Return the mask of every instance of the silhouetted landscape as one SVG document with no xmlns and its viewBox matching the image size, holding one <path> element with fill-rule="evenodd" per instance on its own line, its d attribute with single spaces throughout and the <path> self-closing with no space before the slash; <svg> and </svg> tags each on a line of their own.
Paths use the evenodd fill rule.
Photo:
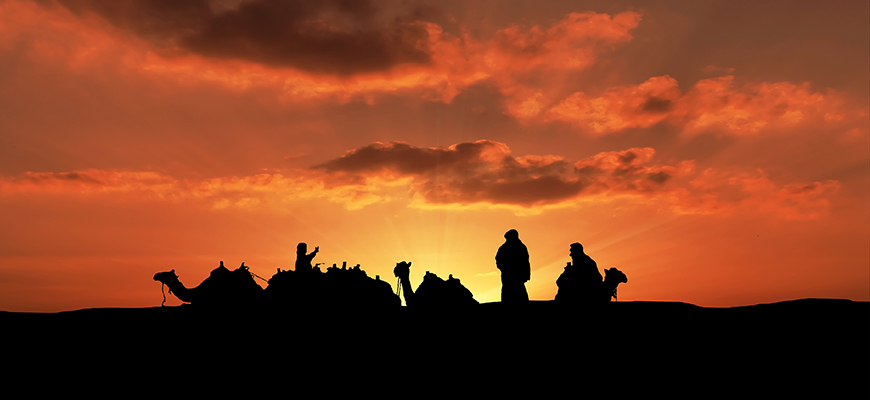
<svg viewBox="0 0 870 400">
<path fill-rule="evenodd" d="M 607 387 L 638 394 L 655 392 L 666 386 L 679 391 L 711 390 L 765 391 L 778 396 L 817 390 L 826 395 L 867 392 L 870 373 L 870 303 L 838 299 L 805 299 L 733 308 L 707 308 L 679 302 L 616 301 L 618 283 L 628 283 L 628 276 L 615 268 L 606 269 L 604 279 L 594 261 L 578 242 L 571 245 L 571 259 L 557 283 L 560 289 L 554 300 L 529 300 L 524 285 L 530 275 L 527 252 L 515 230 L 508 231 L 495 259 L 503 277 L 502 302 L 481 303 L 451 274 L 446 281 L 429 271 L 415 290 L 409 279 L 412 262 L 400 261 L 393 270 L 400 283 L 396 289 L 378 276 L 371 278 L 359 265 L 327 268 L 326 272 L 311 264 L 319 249 L 307 254 L 307 244 L 298 244 L 295 270 L 277 270 L 264 290 L 244 263 L 231 271 L 222 262 L 196 287 L 185 287 L 174 269 L 153 275 L 169 293 L 186 303 L 180 306 L 141 308 L 98 308 L 55 313 L 0 313 L 8 343 L 25 350 L 11 360 L 19 372 L 44 374 L 76 380 L 101 379 L 138 385 L 150 379 L 147 370 L 161 364 L 163 370 L 209 377 L 197 393 L 222 394 L 229 386 L 217 377 L 231 373 L 235 378 L 287 383 L 261 388 L 267 394 L 280 394 L 287 390 L 326 390 L 330 393 L 367 393 L 360 385 L 386 384 L 413 391 L 437 382 L 440 390 L 455 393 L 472 390 L 512 394 L 519 386 L 531 391 L 565 390 L 558 385 L 595 385 L 580 392 L 597 393 Z M 234 381 L 231 385 L 244 388 L 244 381 Z"/>
<path fill-rule="evenodd" d="M 470 391 L 511 393 L 516 385 L 531 391 L 561 391 L 560 386 L 614 385 L 611 390 L 626 393 L 659 393 L 671 386 L 675 392 L 715 391 L 760 392 L 778 396 L 816 391 L 829 395 L 867 393 L 870 368 L 870 303 L 836 299 L 805 299 L 732 308 L 707 308 L 679 302 L 617 301 L 584 305 L 550 300 L 519 303 L 454 303 L 419 307 L 424 290 L 418 289 L 410 307 L 399 307 L 397 294 L 392 294 L 394 302 L 334 302 L 293 304 L 286 295 L 269 307 L 262 304 L 185 304 L 180 306 L 125 309 L 99 308 L 53 313 L 0 312 L 7 343 L 21 351 L 8 360 L 18 371 L 81 379 L 98 379 L 140 385 L 158 374 L 180 377 L 190 373 L 212 382 L 196 390 L 200 393 L 220 393 L 229 386 L 245 388 L 247 378 L 265 384 L 257 392 L 276 394 L 304 388 L 337 393 L 373 393 L 378 385 L 418 391 L 430 384 L 451 393 Z M 358 266 L 332 276 L 365 276 Z M 297 271 L 279 271 L 275 274 L 286 284 Z M 397 276 L 412 263 L 397 263 Z M 339 386 L 337 382 L 356 382 L 351 386 Z"/>
</svg>

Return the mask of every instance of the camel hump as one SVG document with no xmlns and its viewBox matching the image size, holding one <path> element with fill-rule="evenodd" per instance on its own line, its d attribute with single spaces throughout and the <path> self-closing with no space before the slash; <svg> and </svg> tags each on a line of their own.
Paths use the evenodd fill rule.
<svg viewBox="0 0 870 400">
<path fill-rule="evenodd" d="M 427 270 L 424 276 L 424 279 L 435 279 L 443 281 L 443 279 L 437 276 L 438 275 L 428 271 Z"/>
<path fill-rule="evenodd" d="M 417 303 L 421 306 L 434 308 L 437 307 L 451 307 L 464 306 L 478 304 L 470 290 L 466 288 L 461 284 L 459 279 L 449 276 L 448 280 L 444 280 L 433 273 L 427 271 L 423 281 L 418 288 L 416 292 Z"/>
<path fill-rule="evenodd" d="M 216 268 L 210 272 L 210 276 L 224 276 L 230 272 L 223 264 L 223 262 L 221 262 L 220 266 Z"/>
</svg>

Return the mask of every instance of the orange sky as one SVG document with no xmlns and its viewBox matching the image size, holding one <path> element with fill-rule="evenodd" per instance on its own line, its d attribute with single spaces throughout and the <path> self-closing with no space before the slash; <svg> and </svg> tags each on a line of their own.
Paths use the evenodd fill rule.
<svg viewBox="0 0 870 400">
<path fill-rule="evenodd" d="M 517 229 L 531 256 L 532 280 L 526 284 L 532 299 L 552 299 L 572 242 L 580 242 L 601 268 L 617 267 L 630 277 L 619 289 L 620 300 L 682 301 L 705 306 L 737 306 L 814 296 L 870 301 L 870 7 L 866 2 L 604 1 L 329 1 L 205 0 L 181 2 L 72 0 L 0 1 L 0 311 L 55 311 L 94 307 L 148 307 L 163 301 L 153 273 L 174 269 L 187 286 L 197 285 L 221 260 L 234 269 L 242 262 L 267 279 L 279 268 L 292 269 L 297 242 L 321 247 L 315 262 L 356 264 L 396 286 L 391 270 L 398 261 L 413 261 L 411 281 L 416 288 L 426 270 L 459 278 L 481 302 L 498 301 L 501 286 L 493 258 L 506 230 Z"/>
</svg>

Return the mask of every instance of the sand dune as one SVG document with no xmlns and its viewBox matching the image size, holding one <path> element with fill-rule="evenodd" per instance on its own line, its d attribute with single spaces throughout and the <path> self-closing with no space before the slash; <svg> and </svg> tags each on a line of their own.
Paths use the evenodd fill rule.
<svg viewBox="0 0 870 400">
<path fill-rule="evenodd" d="M 486 393 L 511 391 L 514 384 L 533 390 L 576 390 L 617 384 L 610 393 L 649 393 L 672 388 L 679 391 L 704 388 L 710 396 L 721 390 L 793 394 L 815 391 L 827 394 L 867 394 L 870 370 L 870 303 L 835 299 L 806 299 L 730 308 L 705 308 L 678 302 L 614 302 L 596 309 L 567 309 L 549 301 L 535 301 L 524 308 L 510 308 L 498 303 L 488 303 L 462 311 L 393 309 L 389 312 L 344 309 L 322 310 L 254 310 L 208 311 L 189 306 L 132 309 L 106 308 L 53 313 L 0 313 L 7 345 L 19 350 L 6 361 L 18 366 L 15 370 L 82 378 L 120 379 L 130 382 L 149 381 L 154 374 L 243 377 L 271 383 L 261 388 L 266 393 L 285 390 L 273 383 L 317 386 L 349 379 L 367 382 L 368 389 L 327 385 L 330 390 L 372 390 L 380 385 L 414 388 L 414 382 L 439 382 L 439 387 L 466 387 Z M 220 392 L 220 378 L 213 386 L 201 390 Z"/>
</svg>

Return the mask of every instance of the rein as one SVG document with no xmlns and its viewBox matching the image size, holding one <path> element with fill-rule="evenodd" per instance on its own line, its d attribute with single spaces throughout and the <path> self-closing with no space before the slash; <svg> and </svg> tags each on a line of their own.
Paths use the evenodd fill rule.
<svg viewBox="0 0 870 400">
<path fill-rule="evenodd" d="M 264 281 L 268 282 L 268 280 L 261 277 L 249 271 L 248 271 L 251 275 Z"/>
<path fill-rule="evenodd" d="M 402 289 L 401 282 L 401 278 L 398 278 L 397 283 L 397 290 L 396 294 L 400 299 L 400 303 L 401 301 L 401 293 Z M 407 304 L 406 305 L 407 307 Z"/>
<path fill-rule="evenodd" d="M 165 305 L 166 298 L 164 290 L 165 284 L 165 283 L 160 282 L 162 283 L 161 287 L 161 291 L 163 295 L 163 303 L 162 301 L 161 307 L 164 307 Z"/>
</svg>

